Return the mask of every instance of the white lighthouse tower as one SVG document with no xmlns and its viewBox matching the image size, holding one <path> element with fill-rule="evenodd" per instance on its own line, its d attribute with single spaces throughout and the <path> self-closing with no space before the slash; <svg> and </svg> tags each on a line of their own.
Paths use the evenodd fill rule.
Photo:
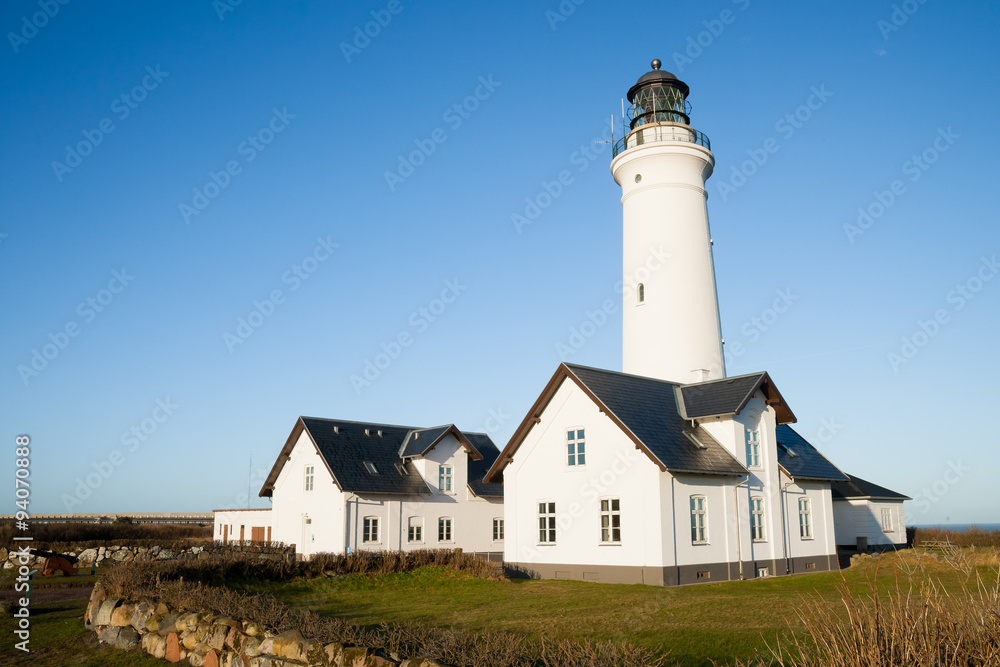
<svg viewBox="0 0 1000 667">
<path fill-rule="evenodd" d="M 614 145 L 611 172 L 622 190 L 624 257 L 623 372 L 683 383 L 692 383 L 726 377 L 707 205 L 706 181 L 713 172 L 714 159 L 708 138 L 690 126 L 687 85 L 668 72 L 660 70 L 660 60 L 652 60 L 652 70 L 642 76 L 626 95 L 631 105 L 626 135 Z"/>
</svg>

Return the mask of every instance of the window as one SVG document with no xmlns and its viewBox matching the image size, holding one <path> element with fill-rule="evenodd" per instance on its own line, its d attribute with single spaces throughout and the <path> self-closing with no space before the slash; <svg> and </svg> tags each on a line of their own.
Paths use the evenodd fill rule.
<svg viewBox="0 0 1000 667">
<path fill-rule="evenodd" d="M 394 465 L 396 469 L 399 474 L 404 476 L 408 474 L 405 465 L 406 464 L 396 463 Z"/>
<path fill-rule="evenodd" d="M 410 517 L 408 521 L 408 542 L 415 543 L 423 542 L 423 519 L 420 517 Z"/>
<path fill-rule="evenodd" d="M 745 433 L 746 445 L 747 465 L 750 467 L 760 467 L 760 455 L 759 432 L 756 428 L 754 429 L 746 428 Z"/>
<path fill-rule="evenodd" d="M 571 429 L 567 431 L 567 460 L 568 466 L 585 466 L 585 434 L 584 429 Z"/>
<path fill-rule="evenodd" d="M 539 502 L 538 507 L 539 541 L 540 544 L 554 544 L 556 541 L 556 517 L 555 502 Z"/>
<path fill-rule="evenodd" d="M 501 518 L 493 518 L 493 541 L 504 541 L 504 520 Z"/>
<path fill-rule="evenodd" d="M 374 463 L 369 461 L 364 461 L 364 466 L 367 471 L 372 475 L 379 474 L 377 469 Z"/>
<path fill-rule="evenodd" d="M 751 498 L 750 502 L 751 510 L 751 532 L 753 541 L 765 541 L 764 516 L 763 506 L 764 502 L 763 498 Z"/>
<path fill-rule="evenodd" d="M 375 543 L 379 542 L 379 517 L 365 517 L 363 521 L 363 543 Z"/>
<path fill-rule="evenodd" d="M 305 466 L 304 471 L 304 490 L 309 491 L 313 490 L 314 486 L 314 466 Z"/>
<path fill-rule="evenodd" d="M 691 496 L 690 500 L 691 516 L 691 536 L 693 544 L 703 544 L 707 543 L 707 502 L 705 496 Z"/>
<path fill-rule="evenodd" d="M 443 493 L 447 493 L 452 491 L 452 472 L 453 470 L 451 466 L 442 466 L 439 467 L 439 491 Z"/>
<path fill-rule="evenodd" d="M 800 529 L 800 537 L 803 539 L 813 539 L 812 529 L 811 518 L 810 499 L 806 498 L 801 498 L 798 502 L 799 521 Z"/>
<path fill-rule="evenodd" d="M 644 303 L 644 284 L 639 283 L 637 289 L 637 303 L 641 304 Z"/>
<path fill-rule="evenodd" d="M 617 498 L 600 499 L 601 542 L 607 544 L 621 543 L 620 514 L 620 500 Z"/>
<path fill-rule="evenodd" d="M 452 542 L 452 536 L 453 518 L 439 518 L 438 531 L 438 542 Z"/>
<path fill-rule="evenodd" d="M 881 508 L 881 525 L 884 533 L 889 533 L 893 532 L 892 509 L 890 508 Z"/>
</svg>

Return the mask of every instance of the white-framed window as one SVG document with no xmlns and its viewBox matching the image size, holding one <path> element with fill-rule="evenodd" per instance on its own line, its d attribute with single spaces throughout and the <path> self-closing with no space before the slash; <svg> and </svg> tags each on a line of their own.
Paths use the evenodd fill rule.
<svg viewBox="0 0 1000 667">
<path fill-rule="evenodd" d="M 554 501 L 539 501 L 538 508 L 539 544 L 554 544 L 556 541 L 556 505 Z"/>
<path fill-rule="evenodd" d="M 379 517 L 365 517 L 363 520 L 363 534 L 362 539 L 364 543 L 379 543 Z"/>
<path fill-rule="evenodd" d="M 621 541 L 621 531 L 620 498 L 601 498 L 600 503 L 601 543 L 606 544 L 619 544 Z"/>
<path fill-rule="evenodd" d="M 567 465 L 572 467 L 579 466 L 584 466 L 586 462 L 585 441 L 585 432 L 583 428 L 575 428 L 567 430 Z"/>
<path fill-rule="evenodd" d="M 800 538 L 805 539 L 812 539 L 813 535 L 811 517 L 811 503 L 809 498 L 800 498 L 798 501 L 798 506 L 800 533 Z"/>
<path fill-rule="evenodd" d="M 637 287 L 637 304 L 642 304 L 645 302 L 644 283 L 639 283 Z"/>
<path fill-rule="evenodd" d="M 448 517 L 440 517 L 438 524 L 438 542 L 449 542 L 453 541 L 453 519 Z"/>
<path fill-rule="evenodd" d="M 304 490 L 309 491 L 313 490 L 314 486 L 314 466 L 310 465 L 304 467 Z"/>
<path fill-rule="evenodd" d="M 881 508 L 881 525 L 883 533 L 889 533 L 894 532 L 893 523 L 893 510 L 890 508 Z"/>
<path fill-rule="evenodd" d="M 452 466 L 441 465 L 439 468 L 439 492 L 446 493 L 452 492 L 452 488 L 453 470 Z"/>
<path fill-rule="evenodd" d="M 504 518 L 493 518 L 493 541 L 504 541 Z"/>
<path fill-rule="evenodd" d="M 750 498 L 751 518 L 751 533 L 753 541 L 765 541 L 766 537 L 764 519 L 764 499 L 759 497 Z"/>
<path fill-rule="evenodd" d="M 365 468 L 369 474 L 376 475 L 374 474 L 379 474 L 377 468 L 373 462 L 369 461 L 364 461 L 363 463 Z"/>
<path fill-rule="evenodd" d="M 690 499 L 691 523 L 691 538 L 693 544 L 706 544 L 708 541 L 707 516 L 707 500 L 705 496 L 693 495 Z"/>
<path fill-rule="evenodd" d="M 759 431 L 755 428 L 746 427 L 745 431 L 746 453 L 748 467 L 758 467 L 761 465 L 760 458 L 760 452 Z"/>
<path fill-rule="evenodd" d="M 413 543 L 419 543 L 423 542 L 423 517 L 410 517 L 408 520 L 408 542 Z"/>
</svg>

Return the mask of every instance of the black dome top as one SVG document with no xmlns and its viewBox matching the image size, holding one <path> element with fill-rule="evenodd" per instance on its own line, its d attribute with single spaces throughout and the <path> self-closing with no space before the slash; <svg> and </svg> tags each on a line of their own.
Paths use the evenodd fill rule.
<svg viewBox="0 0 1000 667">
<path fill-rule="evenodd" d="M 679 89 L 686 98 L 689 92 L 689 87 L 684 82 L 679 80 L 673 73 L 660 69 L 662 62 L 658 59 L 654 59 L 651 63 L 652 70 L 644 74 L 637 80 L 636 84 L 629 89 L 627 96 L 629 102 L 633 102 L 634 95 L 637 90 L 648 85 L 658 83 L 662 83 Z"/>
</svg>

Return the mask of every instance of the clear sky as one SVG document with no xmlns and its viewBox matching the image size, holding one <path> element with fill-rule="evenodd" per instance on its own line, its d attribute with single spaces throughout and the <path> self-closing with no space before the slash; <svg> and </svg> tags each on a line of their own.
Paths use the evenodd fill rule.
<svg viewBox="0 0 1000 667">
<path fill-rule="evenodd" d="M 250 476 L 253 508 L 268 505 L 255 494 L 299 415 L 424 426 L 455 422 L 463 430 L 488 430 L 501 448 L 561 360 L 620 370 L 621 206 L 609 166 L 611 117 L 620 123 L 621 99 L 654 57 L 691 86 L 692 124 L 710 137 L 717 164 L 708 189 L 719 293 L 730 375 L 767 369 L 799 419 L 795 427 L 843 469 L 916 498 L 906 507 L 910 523 L 999 522 L 997 403 L 1000 232 L 996 158 L 1000 13 L 995 3 L 942 1 L 777 3 L 719 0 L 707 3 L 511 2 L 126 2 L 3 2 L 0 280 L 5 318 L 0 334 L 1 475 L 9 486 L 0 513 L 14 511 L 14 436 L 31 435 L 32 511 L 198 511 L 244 505 Z M 615 311 L 587 337 L 573 336 L 610 298 Z"/>
</svg>

